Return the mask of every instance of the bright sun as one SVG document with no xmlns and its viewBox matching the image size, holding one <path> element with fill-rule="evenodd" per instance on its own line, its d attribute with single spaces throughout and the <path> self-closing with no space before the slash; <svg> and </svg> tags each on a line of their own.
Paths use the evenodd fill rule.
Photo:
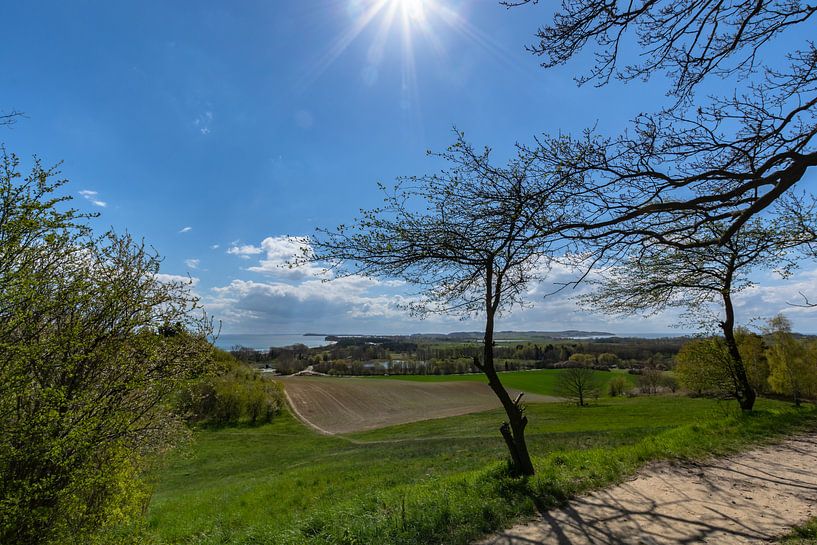
<svg viewBox="0 0 817 545">
<path fill-rule="evenodd" d="M 371 86 L 376 84 L 380 77 L 381 67 L 398 63 L 401 69 L 401 106 L 409 108 L 418 101 L 415 51 L 422 41 L 422 60 L 435 59 L 440 63 L 450 62 L 445 47 L 447 34 L 452 33 L 495 56 L 505 56 L 492 38 L 472 25 L 446 0 L 343 0 L 350 23 L 334 41 L 307 77 L 311 80 L 317 79 L 323 71 L 345 52 L 350 45 L 370 26 L 374 31 L 367 33 L 372 37 L 365 58 L 361 60 L 360 76 L 365 85 Z M 389 44 L 394 36 L 398 38 L 400 51 L 395 53 Z"/>
<path fill-rule="evenodd" d="M 426 0 L 390 0 L 399 5 L 404 18 L 420 23 L 425 23 L 425 8 Z"/>
</svg>

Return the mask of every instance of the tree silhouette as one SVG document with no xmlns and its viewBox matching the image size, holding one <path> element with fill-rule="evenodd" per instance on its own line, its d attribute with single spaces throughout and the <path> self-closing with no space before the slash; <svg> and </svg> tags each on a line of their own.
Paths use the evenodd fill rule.
<svg viewBox="0 0 817 545">
<path fill-rule="evenodd" d="M 487 376 L 489 384 L 504 408 L 507 418 L 500 431 L 508 447 L 515 471 L 529 476 L 534 472 L 523 433 L 528 422 L 518 396 L 513 400 L 503 386 L 494 363 L 493 349 L 495 319 L 504 310 L 516 304 L 523 304 L 528 283 L 543 278 L 552 255 L 562 249 L 560 239 L 553 235 L 559 225 L 578 213 L 574 198 L 576 186 L 563 176 L 548 176 L 534 170 L 532 163 L 516 158 L 504 167 L 492 166 L 489 148 L 477 153 L 458 132 L 456 143 L 440 156 L 452 166 L 438 174 L 401 179 L 393 192 L 387 192 L 384 207 L 365 211 L 353 225 L 319 231 L 306 250 L 305 260 L 331 263 L 341 273 L 400 279 L 417 288 L 417 298 L 405 307 L 416 314 L 439 313 L 465 316 L 480 315 L 485 319 L 482 360 L 475 359 L 474 365 Z"/>
<path fill-rule="evenodd" d="M 568 175 L 586 177 L 585 200 L 597 209 L 592 223 L 577 226 L 588 238 L 605 237 L 625 244 L 649 240 L 679 246 L 722 243 L 737 233 L 752 217 L 764 213 L 776 201 L 791 191 L 817 163 L 817 49 L 809 37 L 817 7 L 797 1 L 642 0 L 637 2 L 566 0 L 549 25 L 539 28 L 537 41 L 528 48 L 547 68 L 563 64 L 590 47 L 597 60 L 588 73 L 577 78 L 578 82 L 604 85 L 614 78 L 626 81 L 648 78 L 662 71 L 669 81 L 667 92 L 674 102 L 661 111 L 636 117 L 630 130 L 610 139 L 589 129 L 582 137 L 544 136 L 529 151 Z M 704 83 L 723 79 L 736 90 L 730 95 L 699 98 L 695 93 Z M 700 236 L 712 222 L 723 226 L 715 240 Z M 535 0 L 503 1 L 508 7 L 539 3 Z M 770 44 L 784 41 L 789 49 L 783 52 Z M 631 43 L 636 42 L 638 52 L 628 59 Z"/>
</svg>

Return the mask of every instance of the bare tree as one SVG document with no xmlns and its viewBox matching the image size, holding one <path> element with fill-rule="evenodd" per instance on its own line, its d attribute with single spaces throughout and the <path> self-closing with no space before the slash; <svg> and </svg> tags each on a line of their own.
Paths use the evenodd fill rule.
<svg viewBox="0 0 817 545">
<path fill-rule="evenodd" d="M 558 239 L 545 236 L 551 227 L 566 221 L 575 212 L 571 206 L 575 188 L 565 177 L 544 175 L 533 171 L 530 163 L 515 158 L 505 167 L 492 167 L 489 148 L 477 153 L 458 132 L 456 143 L 440 156 L 452 165 L 437 175 L 403 178 L 392 192 L 387 192 L 384 207 L 363 212 L 353 225 L 319 231 L 306 251 L 306 259 L 332 263 L 344 273 L 400 279 L 417 288 L 417 299 L 407 307 L 419 315 L 431 312 L 466 316 L 482 315 L 485 321 L 482 360 L 473 362 L 486 375 L 489 384 L 504 408 L 508 420 L 499 427 L 516 471 L 529 476 L 534 472 L 524 437 L 527 420 L 518 395 L 514 400 L 504 388 L 494 364 L 494 321 L 502 311 L 524 303 L 525 289 L 529 282 L 543 278 L 551 255 L 558 250 Z"/>
<path fill-rule="evenodd" d="M 586 406 L 586 400 L 590 397 L 597 397 L 599 392 L 599 386 L 597 378 L 594 373 L 593 369 L 584 366 L 568 367 L 559 373 L 557 385 L 557 390 L 561 396 L 565 397 L 575 402 L 577 406 Z"/>
<path fill-rule="evenodd" d="M 751 410 L 755 402 L 756 394 L 749 381 L 735 335 L 736 320 L 733 295 L 753 285 L 748 274 L 756 268 L 776 269 L 782 276 L 788 276 L 795 266 L 800 255 L 798 248 L 807 242 L 802 231 L 779 216 L 773 221 L 752 220 L 722 245 L 681 248 L 660 244 L 645 244 L 632 253 L 626 262 L 603 273 L 603 280 L 593 281 L 597 289 L 579 299 L 586 308 L 613 314 L 628 315 L 644 312 L 655 313 L 674 307 L 684 308 L 691 317 L 706 327 L 715 322 L 723 334 L 728 352 L 728 372 L 732 378 L 734 395 L 743 410 Z M 702 236 L 718 239 L 726 225 L 712 224 L 703 228 L 713 231 Z M 713 318 L 709 306 L 717 302 L 720 307 L 719 315 Z"/>
<path fill-rule="evenodd" d="M 14 124 L 18 118 L 23 116 L 22 112 L 12 110 L 7 113 L 3 112 L 0 112 L 0 126 L 10 126 Z"/>
<path fill-rule="evenodd" d="M 550 24 L 539 28 L 537 42 L 528 49 L 542 58 L 544 68 L 564 64 L 588 47 L 593 50 L 597 63 L 577 81 L 604 85 L 614 78 L 626 81 L 648 78 L 663 71 L 669 82 L 668 93 L 675 101 L 664 110 L 635 118 L 631 130 L 611 139 L 588 131 L 580 138 L 544 136 L 530 151 L 560 167 L 566 175 L 587 177 L 585 199 L 596 208 L 595 220 L 575 227 L 590 237 L 611 236 L 621 242 L 652 240 L 674 245 L 723 243 L 738 232 L 742 226 L 796 186 L 817 163 L 817 49 L 808 36 L 813 33 L 817 6 L 795 0 L 645 0 L 629 2 L 584 0 L 565 0 Z M 706 81 L 725 79 L 737 90 L 729 96 L 696 98 L 696 90 Z M 701 238 L 703 225 L 715 222 L 723 225 L 717 240 Z M 539 2 L 535 0 L 509 0 L 502 3 L 510 7 Z M 625 58 L 634 41 L 640 50 L 631 63 Z M 769 44 L 784 40 L 789 49 L 783 53 Z"/>
</svg>

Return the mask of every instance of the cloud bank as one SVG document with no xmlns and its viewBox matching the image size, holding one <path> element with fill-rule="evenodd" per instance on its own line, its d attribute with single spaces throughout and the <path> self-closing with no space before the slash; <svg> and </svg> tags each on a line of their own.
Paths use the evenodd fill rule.
<svg viewBox="0 0 817 545">
<path fill-rule="evenodd" d="M 222 321 L 225 333 L 372 333 L 389 334 L 478 330 L 482 328 L 482 319 L 432 315 L 423 320 L 410 316 L 404 307 L 417 298 L 403 282 L 374 279 L 359 276 L 337 277 L 316 264 L 291 266 L 293 259 L 301 255 L 308 242 L 304 237 L 268 236 L 256 244 L 232 243 L 225 252 L 235 258 L 236 274 L 229 282 L 202 291 L 203 303 L 210 314 Z M 575 279 L 575 273 L 567 267 L 553 265 L 545 282 L 529 286 L 526 308 L 514 308 L 500 317 L 497 324 L 498 329 L 529 330 L 563 330 L 568 329 L 601 330 L 616 333 L 681 333 L 696 330 L 682 320 L 680 309 L 649 316 L 616 317 L 596 314 L 579 308 L 574 298 L 589 289 L 586 285 L 553 293 L 561 283 Z M 817 309 L 798 308 L 788 304 L 802 300 L 799 293 L 810 294 L 812 299 L 817 299 L 817 268 L 812 264 L 793 277 L 783 282 L 770 274 L 755 278 L 757 284 L 734 297 L 740 324 L 755 324 L 783 311 L 792 321 L 798 331 L 817 333 Z"/>
</svg>

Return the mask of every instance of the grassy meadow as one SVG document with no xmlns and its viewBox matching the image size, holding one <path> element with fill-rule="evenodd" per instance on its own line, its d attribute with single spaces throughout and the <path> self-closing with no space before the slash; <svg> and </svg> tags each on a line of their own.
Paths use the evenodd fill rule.
<svg viewBox="0 0 817 545">
<path fill-rule="evenodd" d="M 561 371 L 557 369 L 544 369 L 540 370 L 508 371 L 499 373 L 504 387 L 521 390 L 532 393 L 549 396 L 559 396 L 558 382 Z M 487 383 L 485 375 L 481 373 L 473 373 L 471 374 L 434 375 L 377 375 L 365 378 L 373 380 L 403 380 L 425 382 L 471 381 Z M 635 386 L 636 377 L 624 371 L 615 371 L 595 371 L 594 374 L 602 397 L 606 397 L 607 385 L 612 378 L 618 376 L 624 376 Z"/>
<path fill-rule="evenodd" d="M 148 543 L 179 544 L 256 543 L 386 544 L 467 543 L 476 537 L 588 489 L 608 485 L 631 474 L 647 461 L 676 458 L 693 458 L 728 452 L 817 421 L 817 412 L 812 407 L 797 411 L 782 402 L 760 400 L 756 414 L 738 415 L 734 403 L 679 396 L 648 396 L 631 398 L 603 398 L 583 409 L 565 403 L 529 405 L 528 439 L 538 475 L 529 479 L 515 479 L 507 473 L 505 447 L 496 429 L 504 416 L 500 410 L 394 426 L 343 436 L 322 436 L 308 429 L 286 412 L 266 426 L 198 431 L 189 447 L 174 454 L 168 464 L 154 474 L 155 491 L 139 538 Z M 553 372 L 503 373 L 503 379 L 509 386 L 528 377 L 523 389 L 552 396 Z"/>
</svg>

